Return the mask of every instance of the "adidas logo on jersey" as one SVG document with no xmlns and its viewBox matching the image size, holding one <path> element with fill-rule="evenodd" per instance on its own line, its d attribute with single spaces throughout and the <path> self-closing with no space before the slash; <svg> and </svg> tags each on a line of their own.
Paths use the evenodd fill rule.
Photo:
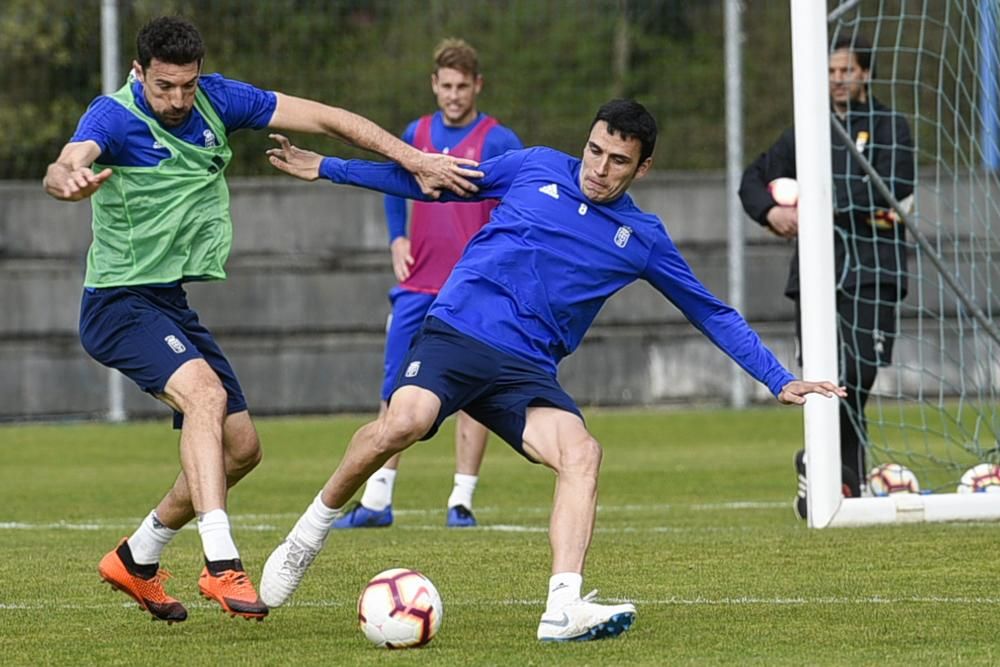
<svg viewBox="0 0 1000 667">
<path fill-rule="evenodd" d="M 555 199 L 559 199 L 559 194 L 557 186 L 554 182 L 549 184 L 541 187 L 540 186 L 539 191 Z"/>
</svg>

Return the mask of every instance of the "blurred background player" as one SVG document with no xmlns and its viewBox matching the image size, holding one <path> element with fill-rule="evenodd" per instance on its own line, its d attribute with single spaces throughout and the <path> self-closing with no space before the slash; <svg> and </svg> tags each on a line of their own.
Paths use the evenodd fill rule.
<svg viewBox="0 0 1000 667">
<path fill-rule="evenodd" d="M 832 169 L 835 191 L 834 217 L 840 380 L 849 393 L 840 406 L 840 426 L 843 494 L 847 497 L 859 495 L 866 471 L 867 426 L 864 410 L 879 367 L 889 365 L 896 332 L 896 306 L 907 294 L 905 227 L 894 223 L 897 217 L 836 133 L 832 135 Z M 829 88 L 834 121 L 841 124 L 899 201 L 912 195 L 914 184 L 914 153 L 910 130 L 905 118 L 877 101 L 869 92 L 872 53 L 870 43 L 861 36 L 845 36 L 835 41 L 829 60 Z M 739 194 L 749 216 L 781 238 L 797 239 L 798 229 L 797 207 L 777 205 L 767 188 L 774 178 L 796 176 L 794 127 L 788 129 L 744 171 Z M 794 455 L 799 484 L 794 506 L 797 516 L 807 518 L 805 450 Z M 785 294 L 796 302 L 797 335 L 801 342 L 798 261 L 797 249 L 791 261 Z"/>
<path fill-rule="evenodd" d="M 227 358 L 186 300 L 185 280 L 223 280 L 232 238 L 228 188 L 223 174 L 232 154 L 228 136 L 239 128 L 277 128 L 338 137 L 396 160 L 418 174 L 424 188 L 470 186 L 453 159 L 420 153 L 360 116 L 312 101 L 263 90 L 213 74 L 201 76 L 205 49 L 200 33 L 190 22 L 172 16 L 151 20 L 137 34 L 137 53 L 128 82 L 116 93 L 95 99 L 80 120 L 75 134 L 46 172 L 42 186 L 54 198 L 73 202 L 90 197 L 93 211 L 93 239 L 88 255 L 79 326 L 82 346 L 96 361 L 120 371 L 175 411 L 175 427 L 181 429 L 179 453 L 182 471 L 169 492 L 129 538 L 125 538 L 99 562 L 100 577 L 132 597 L 155 618 L 175 623 L 188 617 L 184 606 L 165 592 L 159 563 L 162 550 L 185 524 L 197 515 L 205 562 L 198 589 L 232 615 L 262 619 L 268 612 L 245 572 L 231 532 L 226 506 L 228 490 L 261 461 L 260 443 L 242 389 Z"/>
<path fill-rule="evenodd" d="M 487 222 L 496 200 L 438 205 L 418 201 L 412 203 L 412 215 L 407 235 L 407 199 L 386 195 L 385 206 L 393 269 L 399 284 L 388 293 L 392 308 L 387 328 L 380 412 L 385 410 L 411 342 L 420 327 L 429 308 L 462 253 L 468 240 Z M 523 147 L 516 134 L 477 109 L 477 98 L 484 87 L 476 50 L 462 39 L 443 39 L 435 51 L 431 85 L 439 110 L 410 123 L 403 135 L 403 140 L 423 151 L 482 161 Z M 453 489 L 447 501 L 447 527 L 469 527 L 477 525 L 471 507 L 489 431 L 462 411 L 456 416 L 456 469 Z M 333 524 L 335 528 L 379 527 L 393 524 L 392 505 L 394 486 L 401 455 L 394 455 L 368 481 L 361 499 Z"/>
</svg>

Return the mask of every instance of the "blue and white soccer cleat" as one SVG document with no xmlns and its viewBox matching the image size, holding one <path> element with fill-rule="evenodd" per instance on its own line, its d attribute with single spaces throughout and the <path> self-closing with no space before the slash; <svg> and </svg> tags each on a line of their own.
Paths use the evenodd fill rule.
<svg viewBox="0 0 1000 667">
<path fill-rule="evenodd" d="M 593 602 L 597 591 L 593 591 L 584 597 L 566 605 L 556 614 L 543 614 L 537 630 L 537 638 L 542 641 L 585 641 L 616 637 L 626 631 L 633 625 L 636 615 L 635 607 L 630 603 L 614 605 L 604 605 Z"/>
<path fill-rule="evenodd" d="M 366 507 L 359 502 L 344 511 L 332 524 L 332 528 L 337 529 L 380 527 L 387 527 L 393 524 L 393 516 L 391 503 L 382 510 L 373 510 Z"/>
<path fill-rule="evenodd" d="M 464 527 L 473 527 L 477 526 L 477 522 L 472 512 L 468 508 L 463 505 L 457 505 L 449 508 L 447 515 L 446 526 L 455 528 Z"/>
</svg>

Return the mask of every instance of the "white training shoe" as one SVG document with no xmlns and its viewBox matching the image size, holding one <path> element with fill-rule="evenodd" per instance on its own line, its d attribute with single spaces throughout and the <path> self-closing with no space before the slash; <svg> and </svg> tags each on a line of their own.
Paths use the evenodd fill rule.
<svg viewBox="0 0 1000 667">
<path fill-rule="evenodd" d="M 268 557 L 263 570 L 260 587 L 260 598 L 270 608 L 282 606 L 297 589 L 306 571 L 321 549 L 308 546 L 294 536 L 294 530 Z"/>
<path fill-rule="evenodd" d="M 537 638 L 542 641 L 581 641 L 601 639 L 618 636 L 630 628 L 635 621 L 636 611 L 634 605 L 630 603 L 611 605 L 598 604 L 592 601 L 596 596 L 595 590 L 584 597 L 566 605 L 556 614 L 543 614 L 537 630 Z"/>
</svg>

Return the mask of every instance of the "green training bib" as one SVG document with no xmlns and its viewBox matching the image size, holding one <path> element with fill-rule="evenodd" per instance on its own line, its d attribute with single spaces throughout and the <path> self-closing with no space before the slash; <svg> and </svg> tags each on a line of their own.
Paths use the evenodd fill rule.
<svg viewBox="0 0 1000 667">
<path fill-rule="evenodd" d="M 231 248 L 232 228 L 229 206 L 229 192 L 223 173 L 232 155 L 223 124 L 200 88 L 196 91 L 195 108 L 202 114 L 215 137 L 215 146 L 201 147 L 186 142 L 169 133 L 135 104 L 129 82 L 110 97 L 147 124 L 156 143 L 172 154 L 155 166 L 131 167 L 111 166 L 112 175 L 92 197 L 92 218 L 93 240 L 88 253 L 85 287 L 106 287 L 166 283 L 187 279 L 222 279 L 226 277 L 224 266 Z M 98 172 L 107 166 L 94 163 L 94 171 Z"/>
</svg>

